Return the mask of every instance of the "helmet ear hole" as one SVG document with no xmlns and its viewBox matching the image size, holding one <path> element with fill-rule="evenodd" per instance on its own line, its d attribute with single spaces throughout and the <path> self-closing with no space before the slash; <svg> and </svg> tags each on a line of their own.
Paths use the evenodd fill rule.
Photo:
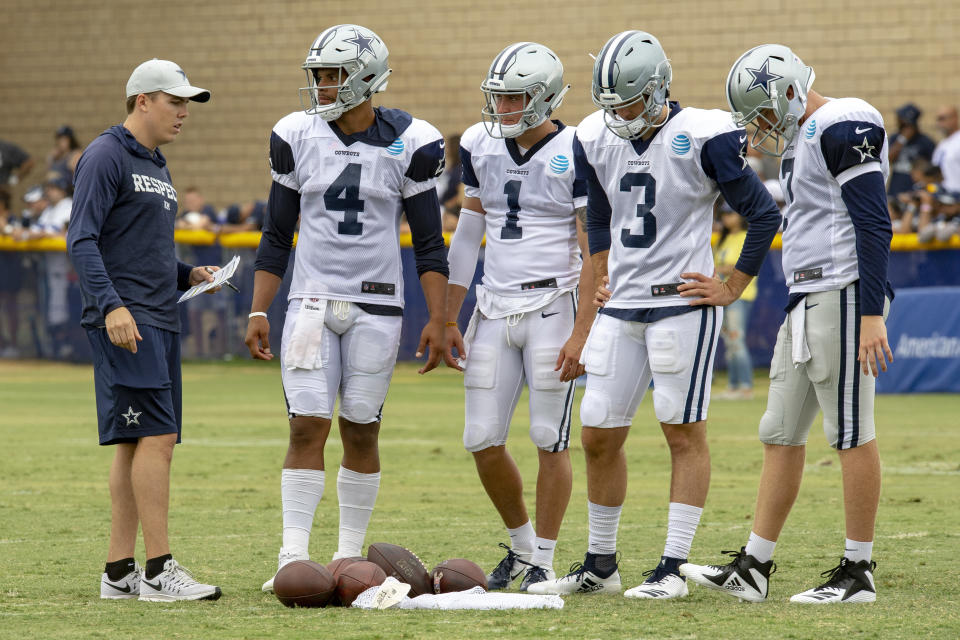
<svg viewBox="0 0 960 640">
<path fill-rule="evenodd" d="M 552 102 L 551 101 L 555 95 L 556 94 L 551 94 L 543 100 L 546 103 Z"/>
</svg>

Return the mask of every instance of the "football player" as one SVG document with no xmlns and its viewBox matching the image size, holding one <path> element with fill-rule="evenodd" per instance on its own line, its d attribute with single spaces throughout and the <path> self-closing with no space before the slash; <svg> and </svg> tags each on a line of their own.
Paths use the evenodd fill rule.
<svg viewBox="0 0 960 640">
<path fill-rule="evenodd" d="M 590 263 L 580 260 L 588 252 L 585 225 L 586 188 L 582 180 L 576 180 L 573 164 L 574 129 L 550 118 L 567 92 L 560 60 L 547 46 L 523 41 L 506 47 L 494 60 L 480 88 L 485 96 L 484 122 L 473 125 L 462 135 L 460 155 L 466 196 L 451 247 L 447 311 L 448 344 L 464 347 L 456 320 L 475 271 L 479 247 L 485 233 L 487 239 L 482 284 L 477 287 L 477 304 L 466 337 L 464 446 L 473 454 L 480 479 L 506 526 L 511 542 L 506 556 L 488 577 L 489 589 L 503 589 L 522 573 L 521 592 L 534 583 L 554 578 L 553 557 L 559 530 L 571 494 L 572 474 L 568 449 L 575 380 L 584 371 L 578 360 L 596 310 L 590 302 L 594 288 Z M 529 388 L 530 436 L 538 451 L 536 531 L 531 523 L 522 495 L 522 477 L 506 446 L 510 423 L 525 381 Z M 579 298 L 589 302 L 578 307 Z"/>
<path fill-rule="evenodd" d="M 431 318 L 421 334 L 418 357 L 429 348 L 429 358 L 420 373 L 433 369 L 441 359 L 444 337 L 443 318 L 448 274 L 435 181 L 444 166 L 443 138 L 433 126 L 400 110 L 372 107 L 371 96 L 385 89 L 390 72 L 387 47 L 375 33 L 358 25 L 337 25 L 322 32 L 313 43 L 304 62 L 308 85 L 300 90 L 305 110 L 292 113 L 277 122 L 270 139 L 270 159 L 273 179 L 269 199 L 269 210 L 257 256 L 254 291 L 246 342 L 254 359 L 272 360 L 266 312 L 284 277 L 298 218 L 299 236 L 281 347 L 282 380 L 290 424 L 290 439 L 281 479 L 283 540 L 278 566 L 308 557 L 308 543 L 315 510 L 324 490 L 324 445 L 329 433 L 336 395 L 340 394 L 339 429 L 344 451 L 336 482 L 340 510 L 339 547 L 333 558 L 359 556 L 379 488 L 380 468 L 377 447 L 381 410 L 397 356 L 404 300 L 398 237 L 399 216 L 405 212 L 412 231 L 417 268 Z M 263 591 L 272 591 L 273 579 L 263 584 Z"/>
<path fill-rule="evenodd" d="M 777 206 L 745 159 L 746 135 L 724 111 L 687 108 L 668 100 L 672 71 L 660 42 L 648 32 L 627 31 L 610 38 L 595 60 L 592 85 L 593 101 L 600 109 L 578 125 L 574 147 L 578 175 L 587 179 L 589 248 L 597 282 L 609 282 L 609 289 L 601 287 L 597 295 L 605 300 L 582 353 L 588 381 L 580 411 L 587 467 L 589 544 L 585 560 L 564 577 L 530 586 L 530 593 L 620 592 L 616 540 L 627 480 L 624 445 L 634 414 L 652 379 L 654 409 L 670 451 L 672 467 L 667 537 L 660 564 L 644 574 L 647 581 L 623 594 L 630 598 L 661 599 L 683 597 L 689 592 L 678 568 L 686 559 L 701 515 L 709 484 L 710 464 L 706 435 L 712 364 L 722 318 L 722 307 L 734 301 L 757 273 L 781 220 Z M 720 194 L 751 223 L 735 269 L 726 282 L 715 278 L 710 244 L 714 202 Z"/>
<path fill-rule="evenodd" d="M 792 602 L 815 604 L 873 602 L 876 598 L 871 549 L 881 480 L 874 420 L 875 378 L 893 357 L 886 336 L 885 319 L 893 293 L 886 278 L 892 228 L 886 205 L 884 186 L 888 172 L 887 141 L 880 112 L 858 98 L 827 99 L 811 89 L 815 74 L 785 45 L 763 45 L 749 50 L 733 65 L 727 80 L 727 97 L 737 123 L 753 128 L 751 146 L 781 158 L 780 182 L 787 199 L 783 227 L 783 266 L 790 292 L 786 318 L 779 331 L 771 365 L 768 404 L 758 430 L 765 454 L 754 522 L 747 544 L 724 566 L 686 564 L 680 571 L 696 582 L 748 601 L 762 601 L 767 597 L 774 547 L 799 490 L 804 467 L 806 441 L 813 419 L 822 410 L 824 431 L 830 445 L 838 450 L 842 470 L 847 539 L 842 560 L 825 574 L 825 583 L 791 597 Z"/>
</svg>

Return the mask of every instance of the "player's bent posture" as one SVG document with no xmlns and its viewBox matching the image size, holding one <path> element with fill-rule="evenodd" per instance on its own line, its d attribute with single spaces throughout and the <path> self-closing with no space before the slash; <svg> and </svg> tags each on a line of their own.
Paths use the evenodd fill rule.
<svg viewBox="0 0 960 640">
<path fill-rule="evenodd" d="M 885 356 L 892 361 L 884 320 L 893 294 L 886 280 L 891 227 L 883 188 L 888 171 L 887 144 L 881 114 L 869 104 L 857 98 L 827 99 L 810 89 L 815 73 L 783 45 L 763 45 L 746 52 L 733 66 L 727 79 L 727 97 L 737 123 L 753 128 L 751 146 L 781 158 L 780 181 L 788 202 L 783 223 L 783 267 L 790 293 L 786 319 L 780 328 L 771 365 L 768 404 L 758 430 L 765 454 L 754 521 L 748 542 L 726 566 L 685 564 L 680 570 L 695 582 L 753 602 L 766 599 L 775 545 L 800 488 L 809 429 L 818 411 L 822 411 L 824 431 L 830 445 L 838 450 L 842 471 L 847 540 L 840 564 L 823 574 L 827 582 L 790 598 L 795 603 L 873 602 L 876 596 L 871 555 L 881 479 L 874 421 L 874 389 L 878 368 L 886 370 Z"/>
<path fill-rule="evenodd" d="M 174 244 L 174 221 L 177 211 L 177 195 L 159 146 L 174 141 L 188 115 L 188 101 L 207 102 L 211 93 L 190 85 L 182 69 L 173 62 L 154 59 L 137 66 L 127 82 L 127 117 L 123 124 L 109 128 L 87 147 L 78 163 L 72 211 L 67 237 L 68 252 L 79 277 L 83 298 L 82 320 L 92 347 L 100 445 L 117 445 L 109 479 L 112 509 L 110 543 L 105 570 L 101 579 L 101 598 L 158 601 L 217 599 L 221 594 L 220 587 L 198 583 L 171 555 L 167 532 L 170 462 L 181 435 L 181 388 L 179 322 L 176 291 L 213 279 L 204 266 L 194 267 L 177 261 Z M 144 570 L 133 560 L 138 526 L 142 526 L 147 561 Z"/>
<path fill-rule="evenodd" d="M 290 439 L 281 477 L 283 538 L 278 567 L 306 557 L 315 510 L 324 492 L 324 449 L 338 392 L 340 396 L 339 427 L 344 453 L 336 480 L 340 515 L 338 557 L 359 556 L 380 484 L 378 444 L 381 410 L 397 357 L 404 300 L 398 234 L 399 216 L 405 211 L 412 231 L 417 268 L 431 317 L 422 333 L 418 354 L 431 350 L 421 374 L 436 367 L 443 349 L 447 270 L 435 178 L 442 172 L 444 159 L 443 138 L 434 127 L 399 110 L 372 107 L 371 96 L 385 88 L 390 71 L 386 46 L 372 31 L 357 25 L 339 25 L 323 31 L 313 43 L 303 64 L 309 85 L 300 91 L 308 100 L 305 109 L 280 119 L 271 134 L 270 153 L 273 181 L 269 197 L 269 212 L 257 256 L 253 302 L 245 341 L 255 359 L 272 360 L 266 312 L 284 277 L 298 217 L 300 229 L 281 348 L 282 380 L 289 418 Z M 263 584 L 263 591 L 272 591 L 273 579 Z"/>
<path fill-rule="evenodd" d="M 687 586 L 678 569 L 686 559 L 703 509 L 709 484 L 710 462 L 705 432 L 713 359 L 722 318 L 722 306 L 733 302 L 757 273 L 781 220 L 777 207 L 745 160 L 746 136 L 723 111 L 683 108 L 667 99 L 672 70 L 658 39 L 642 31 L 626 31 L 611 38 L 597 56 L 593 72 L 593 101 L 600 109 L 579 124 L 574 144 L 578 175 L 587 179 L 589 248 L 598 284 L 608 275 L 611 292 L 592 328 L 582 356 L 587 371 L 587 387 L 580 409 L 587 469 L 589 545 L 585 560 L 564 577 L 530 587 L 532 593 L 620 592 L 621 585 L 616 552 L 617 529 L 626 493 L 627 472 L 624 445 L 636 409 L 652 379 L 654 409 L 670 451 L 672 466 L 667 538 L 660 563 L 646 574 L 646 582 L 625 592 L 626 597 L 661 599 L 687 596 Z M 720 193 L 751 222 L 734 274 L 724 282 L 712 277 L 714 270 L 710 243 L 714 203 Z M 600 286 L 597 297 L 604 298 L 609 291 Z"/>
<path fill-rule="evenodd" d="M 590 263 L 580 261 L 587 251 L 584 220 L 577 221 L 576 211 L 585 216 L 586 190 L 582 180 L 576 180 L 572 161 L 574 129 L 550 118 L 570 86 L 563 84 L 563 67 L 556 55 L 544 45 L 529 42 L 510 45 L 496 57 L 481 87 L 486 99 L 484 120 L 462 134 L 461 161 L 466 196 L 449 254 L 451 272 L 447 304 L 447 343 L 463 347 L 456 320 L 475 270 L 480 243 L 485 233 L 487 240 L 482 284 L 477 287 L 478 302 L 466 338 L 464 446 L 473 454 L 481 482 L 501 516 L 512 542 L 506 556 L 488 577 L 489 589 L 504 589 L 523 572 L 522 592 L 534 583 L 555 578 L 552 557 L 571 491 L 572 475 L 568 449 L 575 380 L 583 372 L 578 360 L 596 310 L 591 301 L 594 286 Z M 526 379 L 529 389 L 530 437 L 538 449 L 539 470 L 536 494 L 536 532 L 531 524 L 522 493 L 522 477 L 505 446 L 511 419 Z M 578 298 L 588 301 L 578 309 Z"/>
</svg>

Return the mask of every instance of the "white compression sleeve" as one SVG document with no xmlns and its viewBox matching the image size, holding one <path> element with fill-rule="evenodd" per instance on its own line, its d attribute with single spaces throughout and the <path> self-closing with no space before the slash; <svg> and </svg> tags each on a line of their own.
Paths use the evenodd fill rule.
<svg viewBox="0 0 960 640">
<path fill-rule="evenodd" d="M 460 213 L 457 228 L 453 236 L 448 254 L 449 272 L 449 283 L 469 288 L 476 268 L 480 245 L 485 231 L 485 215 L 465 208 Z"/>
</svg>

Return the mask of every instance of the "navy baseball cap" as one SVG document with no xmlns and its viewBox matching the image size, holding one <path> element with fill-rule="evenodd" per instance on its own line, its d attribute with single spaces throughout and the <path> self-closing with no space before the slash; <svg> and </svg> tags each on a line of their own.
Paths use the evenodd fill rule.
<svg viewBox="0 0 960 640">
<path fill-rule="evenodd" d="M 916 125 L 922 113 L 922 112 L 917 106 L 912 103 L 907 103 L 898 108 L 895 113 L 899 119 L 909 124 Z"/>
<path fill-rule="evenodd" d="M 74 130 L 68 125 L 61 125 L 55 132 L 55 137 L 66 136 L 73 138 L 75 135 Z"/>
<path fill-rule="evenodd" d="M 49 175 L 44 185 L 50 185 L 65 191 L 69 191 L 70 186 L 70 182 L 66 177 L 59 173 L 54 173 Z"/>
</svg>

